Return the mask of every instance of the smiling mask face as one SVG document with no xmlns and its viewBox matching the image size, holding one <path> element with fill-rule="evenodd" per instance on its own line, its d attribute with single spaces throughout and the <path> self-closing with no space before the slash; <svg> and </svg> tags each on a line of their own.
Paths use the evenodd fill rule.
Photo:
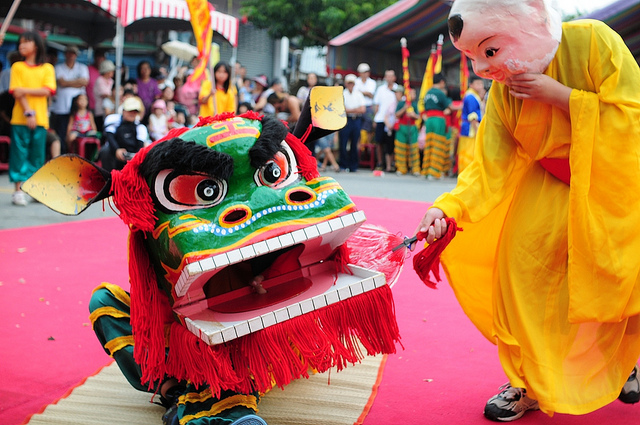
<svg viewBox="0 0 640 425">
<path fill-rule="evenodd" d="M 501 82 L 516 74 L 544 72 L 556 53 L 561 37 L 561 23 L 559 15 L 547 0 L 455 0 L 449 16 L 449 31 L 454 46 L 471 59 L 474 71 L 479 76 Z"/>
</svg>

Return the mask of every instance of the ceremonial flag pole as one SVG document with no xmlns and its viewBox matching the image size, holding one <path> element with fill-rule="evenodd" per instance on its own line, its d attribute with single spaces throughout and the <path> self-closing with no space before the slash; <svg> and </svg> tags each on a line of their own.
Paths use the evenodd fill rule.
<svg viewBox="0 0 640 425">
<path fill-rule="evenodd" d="M 460 93 L 463 94 L 467 91 L 468 87 L 469 79 L 469 72 L 466 55 L 463 53 L 461 53 L 460 70 Z"/>
<path fill-rule="evenodd" d="M 408 62 L 410 54 L 407 45 L 407 40 L 403 37 L 401 40 L 402 64 L 403 72 L 403 80 L 405 99 L 406 99 L 405 104 L 408 105 L 408 110 L 414 113 L 412 106 L 412 101 L 410 88 L 410 75 Z"/>
<path fill-rule="evenodd" d="M 0 40 L 4 41 L 4 36 L 21 2 L 21 0 L 14 0 L 0 28 Z"/>
</svg>

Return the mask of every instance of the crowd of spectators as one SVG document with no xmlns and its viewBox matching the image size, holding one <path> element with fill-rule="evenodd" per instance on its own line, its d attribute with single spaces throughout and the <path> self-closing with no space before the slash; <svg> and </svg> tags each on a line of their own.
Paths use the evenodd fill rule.
<svg viewBox="0 0 640 425">
<path fill-rule="evenodd" d="M 117 76 L 114 62 L 106 58 L 104 51 L 96 50 L 90 65 L 78 61 L 79 49 L 71 44 L 64 49 L 64 60 L 57 64 L 58 52 L 41 52 L 36 48 L 37 54 L 53 69 L 55 83 L 45 85 L 45 120 L 40 116 L 36 127 L 42 127 L 42 134 L 45 139 L 43 158 L 48 159 L 64 153 L 80 153 L 79 142 L 87 138 L 97 139 L 98 143 L 90 144 L 91 150 L 83 152 L 88 159 L 100 162 L 107 171 L 122 168 L 128 159 L 146 144 L 166 136 L 172 128 L 195 126 L 199 116 L 208 116 L 228 112 L 243 113 L 251 110 L 276 116 L 293 128 L 298 120 L 311 89 L 319 83 L 316 73 L 308 73 L 306 82 L 294 94 L 286 93 L 279 78 L 270 79 L 264 74 L 249 78 L 245 67 L 236 61 L 233 68 L 223 61 L 214 65 L 211 73 L 204 71 L 200 80 L 191 75 L 196 71 L 197 63 L 179 69 L 171 77 L 165 67 L 154 67 L 147 59 L 137 63 L 135 78 L 129 78 L 126 68 Z M 345 104 L 347 108 L 347 126 L 341 131 L 325 137 L 309 146 L 317 158 L 320 170 L 355 172 L 358 168 L 364 145 L 375 146 L 376 160 L 379 169 L 394 172 L 398 142 L 395 137 L 399 124 L 414 124 L 418 118 L 401 119 L 407 110 L 393 70 L 386 70 L 384 81 L 379 84 L 370 78 L 370 65 L 363 63 L 358 66 L 358 76 L 351 74 L 335 82 L 345 86 Z M 20 46 L 18 51 L 9 53 L 7 59 L 11 66 L 0 73 L 0 135 L 16 137 L 12 127 L 12 114 L 16 113 L 16 90 L 20 94 L 20 82 L 14 75 L 15 64 L 26 60 L 26 50 Z M 416 132 L 412 131 L 402 141 L 401 158 L 410 157 L 410 163 L 397 168 L 403 173 L 410 171 L 417 175 L 426 175 L 425 167 L 415 167 Z M 25 206 L 24 196 L 18 195 L 13 204 Z M 43 164 L 39 159 L 28 167 L 33 171 Z M 120 78 L 120 94 L 116 96 L 115 78 Z M 19 46 L 27 45 L 33 41 L 21 37 Z M 25 172 L 15 187 L 19 193 L 19 183 L 29 176 Z M 19 114 L 32 112 L 18 105 Z M 340 152 L 337 159 L 333 153 Z"/>
<path fill-rule="evenodd" d="M 19 40 L 19 49 L 6 55 L 9 66 L 0 72 L 0 135 L 10 137 L 13 152 L 25 153 L 12 161 L 14 171 L 16 188 L 13 204 L 23 206 L 28 204 L 28 198 L 20 189 L 20 184 L 49 159 L 65 153 L 80 153 L 80 141 L 89 138 L 97 140 L 84 152 L 87 159 L 97 161 L 108 171 L 122 168 L 128 159 L 146 144 L 164 137 L 173 128 L 195 126 L 199 117 L 228 112 L 243 113 L 250 110 L 278 116 L 293 127 L 298 119 L 303 100 L 284 92 L 281 81 L 261 75 L 249 79 L 246 68 L 236 62 L 233 72 L 229 64 L 222 62 L 215 64 L 211 74 L 206 70 L 201 80 L 189 78 L 197 64 L 181 68 L 171 79 L 165 67 L 154 67 L 148 60 L 141 60 L 136 66 L 134 79 L 129 77 L 125 68 L 120 75 L 116 75 L 116 65 L 100 50 L 94 50 L 92 63 L 86 64 L 78 60 L 79 48 L 70 44 L 63 52 L 64 59 L 58 63 L 58 52 L 47 49 L 37 33 L 33 38 L 30 33 Z M 15 107 L 16 101 L 23 98 L 24 78 L 19 78 L 14 64 L 26 62 L 28 52 L 30 60 L 52 80 L 43 80 L 39 99 L 44 102 L 34 127 L 39 141 L 34 145 L 16 138 L 16 130 L 25 126 L 35 112 L 28 105 Z M 120 94 L 116 96 L 115 78 L 120 78 Z M 44 151 L 33 159 L 29 155 L 34 149 Z M 17 108 L 20 119 L 15 118 Z"/>
</svg>

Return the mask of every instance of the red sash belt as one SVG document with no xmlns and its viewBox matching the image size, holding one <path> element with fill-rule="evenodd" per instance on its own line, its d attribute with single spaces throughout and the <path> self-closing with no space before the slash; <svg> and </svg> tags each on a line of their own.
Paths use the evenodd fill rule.
<svg viewBox="0 0 640 425">
<path fill-rule="evenodd" d="M 401 125 L 414 125 L 416 120 L 410 117 L 405 114 L 397 120 L 397 123 Z"/>
<path fill-rule="evenodd" d="M 427 110 L 429 111 L 425 111 L 425 114 L 428 118 L 433 117 L 440 117 L 445 118 L 445 115 L 443 111 L 437 110 Z"/>
<path fill-rule="evenodd" d="M 566 159 L 558 158 L 560 159 L 552 158 L 543 158 L 538 161 L 542 167 L 551 174 L 569 186 L 570 182 L 571 172 L 568 158 Z"/>
</svg>

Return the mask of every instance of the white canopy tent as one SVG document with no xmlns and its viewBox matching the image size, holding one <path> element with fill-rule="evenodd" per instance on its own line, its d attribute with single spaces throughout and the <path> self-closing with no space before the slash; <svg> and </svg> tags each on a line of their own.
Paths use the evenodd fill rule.
<svg viewBox="0 0 640 425">
<path fill-rule="evenodd" d="M 190 22 L 191 18 L 186 0 L 21 0 L 15 12 L 15 18 L 32 19 L 65 27 L 91 45 L 112 37 L 116 55 L 116 75 L 120 75 L 122 64 L 125 28 L 131 27 L 141 31 L 162 28 L 168 30 L 188 31 L 191 27 Z M 238 37 L 239 20 L 235 17 L 215 11 L 211 13 L 212 29 L 226 39 L 235 50 L 233 56 L 235 60 Z M 3 1 L 0 5 L 0 16 L 7 16 L 13 1 Z M 119 79 L 116 78 L 116 95 L 119 95 Z"/>
</svg>

